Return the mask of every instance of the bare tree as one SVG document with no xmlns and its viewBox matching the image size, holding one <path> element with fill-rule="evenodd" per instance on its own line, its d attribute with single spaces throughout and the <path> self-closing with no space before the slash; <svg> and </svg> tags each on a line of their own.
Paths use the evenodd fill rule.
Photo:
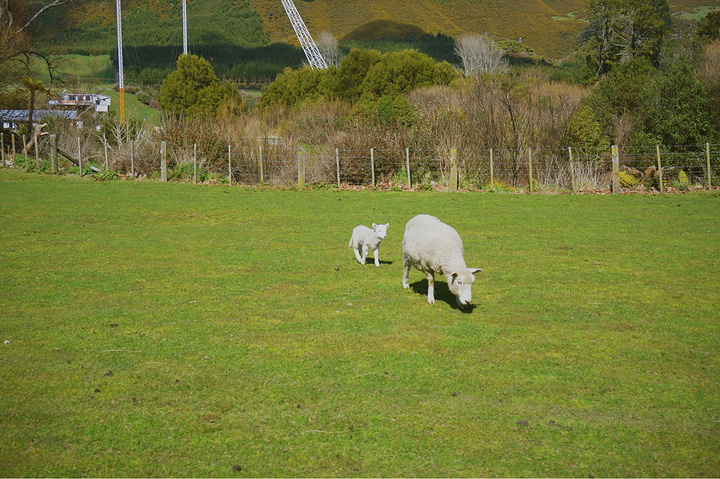
<svg viewBox="0 0 720 479">
<path fill-rule="evenodd" d="M 338 66 L 343 57 L 336 38 L 328 32 L 324 31 L 320 33 L 318 40 L 317 46 L 327 65 L 333 65 Z"/>
<path fill-rule="evenodd" d="M 26 90 L 28 95 L 27 101 L 29 113 L 27 122 L 28 130 L 32 129 L 35 104 L 37 94 L 47 90 L 41 82 L 33 77 L 33 72 L 31 66 L 31 59 L 36 58 L 42 60 L 46 66 L 52 82 L 54 74 L 54 68 L 49 55 L 41 53 L 33 48 L 31 36 L 28 31 L 33 23 L 44 13 L 49 9 L 63 5 L 75 3 L 75 0 L 44 0 L 31 4 L 25 0 L 0 0 L 0 91 L 22 89 Z"/>
<path fill-rule="evenodd" d="M 497 46 L 495 42 L 486 35 L 466 34 L 461 34 L 455 41 L 454 53 L 461 59 L 466 76 L 477 75 L 485 73 L 498 73 L 504 71 L 507 67 L 507 62 L 504 58 L 504 53 L 502 49 Z"/>
</svg>

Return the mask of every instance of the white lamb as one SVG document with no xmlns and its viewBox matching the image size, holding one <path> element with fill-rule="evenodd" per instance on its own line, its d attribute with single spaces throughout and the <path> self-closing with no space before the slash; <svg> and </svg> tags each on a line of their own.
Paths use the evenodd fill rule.
<svg viewBox="0 0 720 479">
<path fill-rule="evenodd" d="M 402 245 L 402 254 L 404 263 L 403 282 L 403 287 L 409 290 L 409 276 L 410 268 L 414 267 L 427 274 L 428 284 L 428 301 L 431 305 L 435 302 L 434 293 L 434 273 L 441 273 L 445 275 L 450 291 L 456 295 L 458 306 L 462 308 L 470 304 L 472 297 L 471 287 L 477 273 L 482 269 L 467 268 L 463 255 L 463 243 L 457 231 L 450 226 L 441 222 L 438 218 L 428 215 L 417 215 L 406 224 Z"/>
<path fill-rule="evenodd" d="M 387 230 L 389 224 L 380 225 L 373 223 L 373 229 L 360 225 L 354 228 L 348 247 L 353 248 L 357 261 L 364 266 L 369 249 L 373 251 L 374 258 L 376 266 L 380 266 L 378 254 L 380 242 L 387 236 Z"/>
</svg>

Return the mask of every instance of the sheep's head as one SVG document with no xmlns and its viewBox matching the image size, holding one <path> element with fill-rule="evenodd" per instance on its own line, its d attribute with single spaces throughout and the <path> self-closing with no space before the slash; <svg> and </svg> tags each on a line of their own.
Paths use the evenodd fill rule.
<svg viewBox="0 0 720 479">
<path fill-rule="evenodd" d="M 476 269 L 468 268 L 463 271 L 452 273 L 448 279 L 448 286 L 451 292 L 456 295 L 458 306 L 462 308 L 470 304 L 472 299 L 472 284 L 475 279 L 475 274 L 481 272 L 481 269 Z"/>
<path fill-rule="evenodd" d="M 378 225 L 379 224 L 372 223 L 373 228 L 379 239 L 385 239 L 387 235 L 387 228 L 389 227 L 389 223 L 386 224 L 382 224 Z"/>
</svg>

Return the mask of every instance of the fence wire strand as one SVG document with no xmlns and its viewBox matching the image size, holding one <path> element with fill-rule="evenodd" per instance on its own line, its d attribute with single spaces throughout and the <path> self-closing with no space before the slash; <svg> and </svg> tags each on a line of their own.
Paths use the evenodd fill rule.
<svg viewBox="0 0 720 479">
<path fill-rule="evenodd" d="M 225 179 L 234 184 L 283 186 L 335 184 L 355 187 L 382 186 L 413 188 L 449 187 L 456 183 L 460 188 L 481 189 L 491 188 L 526 189 L 539 191 L 586 190 L 608 191 L 613 184 L 613 157 L 611 147 L 584 149 L 567 148 L 559 150 L 539 148 L 497 149 L 480 150 L 470 149 L 417 153 L 408 148 L 395 151 L 384 148 L 370 148 L 366 150 L 304 146 L 278 138 L 238 138 L 227 146 L 166 143 L 168 176 L 170 180 L 189 181 L 194 179 L 194 171 L 199 171 L 199 182 L 221 182 Z M 617 147 L 618 179 L 620 186 L 627 189 L 658 189 L 661 181 L 664 189 L 687 189 L 711 184 L 714 172 L 720 168 L 719 145 L 706 143 L 701 145 L 646 146 L 621 145 Z M 133 144 L 133 156 L 130 152 L 130 141 L 116 141 L 109 148 L 109 169 L 120 175 L 128 175 L 133 169 L 137 176 L 157 178 L 161 169 L 160 141 L 145 136 Z M 86 163 L 103 164 L 102 141 L 84 140 L 78 148 L 78 138 L 63 134 L 58 140 L 61 168 L 70 171 L 77 162 L 68 152 L 78 152 Z M 15 152 L 11 151 L 10 142 L 3 137 L 2 166 L 21 166 L 30 168 L 38 163 L 32 149 L 27 154 L 34 160 L 25 165 L 22 141 L 15 141 Z M 39 155 L 46 160 L 52 157 L 47 135 L 39 141 Z"/>
</svg>

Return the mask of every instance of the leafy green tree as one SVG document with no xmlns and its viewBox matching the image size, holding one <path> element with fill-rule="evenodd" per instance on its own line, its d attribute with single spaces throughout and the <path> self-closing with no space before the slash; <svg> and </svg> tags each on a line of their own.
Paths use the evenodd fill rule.
<svg viewBox="0 0 720 479">
<path fill-rule="evenodd" d="M 639 114 L 644 134 L 664 145 L 671 145 L 678 147 L 695 145 L 707 142 L 717 132 L 712 122 L 713 112 L 712 102 L 708 90 L 696 77 L 693 67 L 686 63 L 672 65 L 667 73 L 658 76 L 646 85 L 641 94 L 642 99 L 639 106 Z"/>
<path fill-rule="evenodd" d="M 394 52 L 384 55 L 381 60 L 372 66 L 368 72 L 362 84 L 362 96 L 377 99 L 385 95 L 394 96 L 408 93 L 416 88 L 438 84 L 448 84 L 460 75 L 446 62 L 438 63 L 428 56 L 413 50 L 404 50 L 400 52 Z"/>
<path fill-rule="evenodd" d="M 337 98 L 347 100 L 353 102 L 359 99 L 362 93 L 363 82 L 371 67 L 381 61 L 383 54 L 376 50 L 364 50 L 353 48 L 349 53 L 341 62 L 337 72 L 337 80 L 335 86 L 335 94 Z"/>
<path fill-rule="evenodd" d="M 593 78 L 600 77 L 610 70 L 619 57 L 621 49 L 619 38 L 623 29 L 619 21 L 622 8 L 621 0 L 590 0 L 588 4 L 588 27 L 581 33 L 581 41 L 587 53 L 586 58 L 586 65 Z"/>
<path fill-rule="evenodd" d="M 720 11 L 716 11 L 707 14 L 698 24 L 698 37 L 705 42 L 712 42 L 712 41 L 720 38 Z"/>
<path fill-rule="evenodd" d="M 313 101 L 333 95 L 336 72 L 335 67 L 331 67 L 326 70 L 306 68 L 295 70 L 288 67 L 266 88 L 261 97 L 259 104 L 261 109 L 273 104 L 292 106 L 308 101 Z"/>
<path fill-rule="evenodd" d="M 336 69 L 333 65 L 325 70 L 312 70 L 308 68 L 297 70 L 288 68 L 270 85 L 265 89 L 259 103 L 260 108 L 264 108 L 272 104 L 291 106 L 307 101 L 313 101 L 321 99 L 334 100 L 342 100 L 352 103 L 362 100 L 367 103 L 360 110 L 370 111 L 375 108 L 374 102 L 386 95 L 394 100 L 398 96 L 409 92 L 416 88 L 438 84 L 446 85 L 461 75 L 447 62 L 438 63 L 427 55 L 412 50 L 383 54 L 375 50 L 352 49 Z"/>
<path fill-rule="evenodd" d="M 617 65 L 632 58 L 645 57 L 656 67 L 659 63 L 662 43 L 669 29 L 670 18 L 667 0 L 590 0 L 588 6 L 588 27 L 581 33 L 581 41 L 586 52 L 586 66 L 589 78 L 595 79 L 604 75 Z"/>
<path fill-rule="evenodd" d="M 223 90 L 215 72 L 209 62 L 203 58 L 192 54 L 182 55 L 178 58 L 176 70 L 166 77 L 160 88 L 158 100 L 162 109 L 180 114 L 186 114 L 192 117 L 198 117 L 215 114 L 223 97 Z"/>
<path fill-rule="evenodd" d="M 387 95 L 383 95 L 376 101 L 365 99 L 359 101 L 356 105 L 355 111 L 376 126 L 395 126 L 399 125 L 407 127 L 412 126 L 415 120 L 415 112 L 412 106 L 405 96 L 399 95 L 395 96 Z"/>
<path fill-rule="evenodd" d="M 647 58 L 640 57 L 619 65 L 605 76 L 598 84 L 596 91 L 602 100 L 603 106 L 611 115 L 620 116 L 629 113 L 634 113 L 637 109 L 643 89 L 648 80 L 657 72 Z"/>
<path fill-rule="evenodd" d="M 596 151 L 603 147 L 607 147 L 609 143 L 603 131 L 603 127 L 597 115 L 597 110 L 593 109 L 588 103 L 579 108 L 571 118 L 564 130 L 562 143 L 564 145 L 583 150 L 587 150 Z"/>
<path fill-rule="evenodd" d="M 625 58 L 647 58 L 655 66 L 659 66 L 661 47 L 664 39 L 669 30 L 669 26 L 671 22 L 669 8 L 667 0 L 626 0 L 624 14 L 625 34 L 627 38 L 623 54 Z"/>
</svg>

